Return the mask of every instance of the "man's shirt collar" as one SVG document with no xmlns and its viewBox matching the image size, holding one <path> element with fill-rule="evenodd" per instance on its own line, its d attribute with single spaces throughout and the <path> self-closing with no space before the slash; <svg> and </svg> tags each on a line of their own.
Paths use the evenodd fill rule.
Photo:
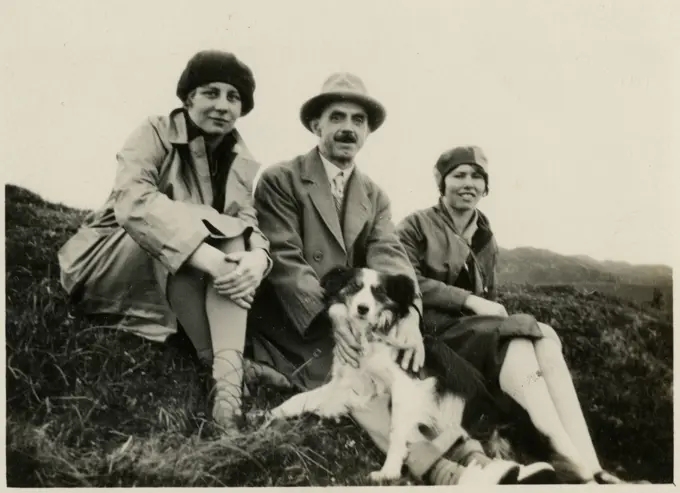
<svg viewBox="0 0 680 493">
<path fill-rule="evenodd" d="M 319 151 L 319 155 L 326 171 L 327 176 L 330 184 L 333 185 L 333 181 L 338 174 L 342 173 L 344 174 L 345 184 L 353 172 L 353 170 L 355 165 L 352 162 L 351 166 L 343 170 L 331 162 Z"/>
</svg>

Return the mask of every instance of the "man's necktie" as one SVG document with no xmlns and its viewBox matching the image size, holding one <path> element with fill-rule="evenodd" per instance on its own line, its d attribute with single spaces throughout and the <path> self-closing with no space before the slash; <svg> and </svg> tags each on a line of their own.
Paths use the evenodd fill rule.
<svg viewBox="0 0 680 493">
<path fill-rule="evenodd" d="M 344 173 L 341 172 L 336 175 L 333 181 L 334 186 L 332 191 L 337 211 L 340 217 L 342 209 L 343 203 L 345 182 Z"/>
</svg>

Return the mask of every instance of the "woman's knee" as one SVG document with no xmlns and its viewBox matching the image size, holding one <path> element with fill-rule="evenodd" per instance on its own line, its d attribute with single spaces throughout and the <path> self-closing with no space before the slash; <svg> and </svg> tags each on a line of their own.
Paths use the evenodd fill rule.
<svg viewBox="0 0 680 493">
<path fill-rule="evenodd" d="M 183 304 L 182 302 L 191 303 L 195 301 L 203 302 L 205 297 L 205 275 L 200 271 L 189 266 L 183 266 L 174 274 L 168 274 L 166 277 L 166 283 L 165 287 L 167 299 L 174 308 L 174 304 L 178 301 Z"/>
<path fill-rule="evenodd" d="M 550 326 L 542 322 L 538 322 L 539 327 L 544 338 L 553 342 L 556 344 L 560 351 L 562 350 L 562 343 L 560 338 L 554 329 Z"/>
<path fill-rule="evenodd" d="M 206 243 L 226 255 L 238 252 L 242 252 L 245 251 L 245 241 L 242 235 L 234 238 L 220 239 L 210 238 L 206 240 Z M 224 264 L 219 271 L 219 275 L 225 275 L 234 270 L 237 266 L 236 262 L 225 261 Z M 199 272 L 198 273 L 200 277 L 205 278 L 204 274 Z"/>
<path fill-rule="evenodd" d="M 238 252 L 246 250 L 245 240 L 243 236 L 238 236 L 238 237 L 216 240 L 212 240 L 210 244 L 221 251 L 221 252 L 226 254 Z"/>
</svg>

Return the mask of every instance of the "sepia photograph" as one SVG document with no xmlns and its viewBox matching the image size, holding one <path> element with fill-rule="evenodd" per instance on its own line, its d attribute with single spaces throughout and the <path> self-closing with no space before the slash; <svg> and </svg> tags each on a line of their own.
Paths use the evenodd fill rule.
<svg viewBox="0 0 680 493">
<path fill-rule="evenodd" d="M 13 0 L 0 5 L 2 48 L 5 288 L 5 487 L 306 487 L 560 485 L 672 485 L 674 481 L 674 264 L 676 253 L 677 146 L 680 4 L 671 0 L 520 0 L 186 1 Z"/>
</svg>

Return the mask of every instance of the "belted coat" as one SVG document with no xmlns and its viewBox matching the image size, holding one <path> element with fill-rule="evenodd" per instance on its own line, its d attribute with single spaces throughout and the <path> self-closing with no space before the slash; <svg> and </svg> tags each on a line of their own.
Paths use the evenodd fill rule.
<svg viewBox="0 0 680 493">
<path fill-rule="evenodd" d="M 243 235 L 248 249 L 262 248 L 268 251 L 269 242 L 259 229 L 252 194 L 254 180 L 261 166 L 251 156 L 237 131 L 233 130 L 236 143 L 231 151 L 235 153 L 227 176 L 224 206 L 220 211 L 212 207 L 214 193 L 204 138 L 200 135 L 190 138 L 184 110 L 179 107 L 166 116 L 154 116 L 147 119 L 132 133 L 117 154 L 117 172 L 113 189 L 103 206 L 88 215 L 79 229 L 60 249 L 58 255 L 62 284 L 73 300 L 89 313 L 120 316 L 120 327 L 150 339 L 162 341 L 176 330 L 176 321 L 164 296 L 167 276 L 178 271 L 201 243 L 209 238 L 232 238 Z"/>
</svg>

